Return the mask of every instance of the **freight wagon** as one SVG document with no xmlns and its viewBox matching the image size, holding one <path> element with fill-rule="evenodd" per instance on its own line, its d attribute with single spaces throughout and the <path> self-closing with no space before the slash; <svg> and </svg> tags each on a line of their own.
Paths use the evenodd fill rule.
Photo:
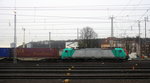
<svg viewBox="0 0 150 83">
<path fill-rule="evenodd" d="M 8 59 L 9 57 L 9 59 L 14 57 L 14 54 L 16 54 L 17 59 L 20 60 L 35 60 L 50 59 L 56 59 L 60 58 L 59 49 L 51 48 L 16 48 L 14 53 L 14 48 L 0 48 L 0 59 Z"/>
<path fill-rule="evenodd" d="M 22 60 L 35 60 L 50 59 L 58 59 L 60 57 L 59 54 L 59 50 L 54 48 L 18 48 L 16 49 L 17 59 Z"/>
</svg>

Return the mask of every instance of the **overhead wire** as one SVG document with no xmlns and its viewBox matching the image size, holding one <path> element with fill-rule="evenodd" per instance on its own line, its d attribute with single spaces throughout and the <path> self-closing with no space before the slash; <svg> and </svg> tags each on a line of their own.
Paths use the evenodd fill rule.
<svg viewBox="0 0 150 83">
<path fill-rule="evenodd" d="M 95 18 L 92 17 L 92 18 L 83 17 L 80 18 L 91 19 L 100 19 L 98 18 L 93 17 Z M 59 17 L 62 18 L 74 18 L 72 19 L 77 18 L 79 17 L 77 17 Z M 50 17 L 48 16 L 43 16 L 46 17 Z M 51 16 L 54 17 L 56 16 Z M 41 17 L 43 17 L 42 15 Z M 18 8 L 17 7 L 17 9 L 18 9 Z M 24 14 L 24 16 L 25 16 L 25 15 Z M 38 16 L 37 15 L 37 17 L 38 17 Z M 45 22 L 44 21 L 44 23 L 45 23 Z M 99 23 L 100 23 L 100 22 L 99 21 Z"/>
</svg>

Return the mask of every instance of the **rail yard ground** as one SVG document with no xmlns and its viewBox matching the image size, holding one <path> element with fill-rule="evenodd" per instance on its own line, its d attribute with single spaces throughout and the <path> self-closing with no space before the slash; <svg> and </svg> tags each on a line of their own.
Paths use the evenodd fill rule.
<svg viewBox="0 0 150 83">
<path fill-rule="evenodd" d="M 40 62 L 34 61 L 29 61 L 31 62 L 24 61 L 20 61 L 16 64 L 13 64 L 12 61 L 1 61 L 0 66 L 0 83 L 149 83 L 150 81 L 150 61 L 148 60 L 133 60 L 129 61 L 120 62 L 108 61 L 87 61 L 81 62 L 83 61 L 77 62 L 79 61 L 70 62 L 72 61 L 67 62 L 57 61 L 58 62 L 39 61 Z"/>
</svg>

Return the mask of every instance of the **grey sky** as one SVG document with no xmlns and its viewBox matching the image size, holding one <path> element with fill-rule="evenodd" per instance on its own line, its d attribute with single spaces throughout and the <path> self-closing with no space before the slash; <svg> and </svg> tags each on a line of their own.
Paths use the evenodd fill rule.
<svg viewBox="0 0 150 83">
<path fill-rule="evenodd" d="M 138 35 L 137 19 L 141 21 L 141 36 L 144 37 L 144 22 L 143 20 L 145 16 L 150 16 L 150 11 L 149 13 L 150 5 L 150 0 L 15 0 L 0 0 L 0 47 L 9 47 L 11 42 L 13 42 L 14 16 L 14 9 L 16 6 L 17 18 L 17 45 L 21 45 L 23 41 L 23 32 L 22 28 L 26 28 L 26 42 L 34 41 L 47 40 L 48 40 L 48 33 L 51 32 L 52 34 L 52 40 L 61 40 L 76 39 L 77 37 L 77 28 L 80 29 L 87 26 L 91 27 L 98 33 L 98 37 L 101 38 L 105 38 L 110 36 L 110 21 L 109 17 L 113 15 L 114 17 L 114 36 L 117 37 L 134 37 Z M 147 24 L 147 36 L 150 37 L 150 26 L 148 21 Z"/>
</svg>

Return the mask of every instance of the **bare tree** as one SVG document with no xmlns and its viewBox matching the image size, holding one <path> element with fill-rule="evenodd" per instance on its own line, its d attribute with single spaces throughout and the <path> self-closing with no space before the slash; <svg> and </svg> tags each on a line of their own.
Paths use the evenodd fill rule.
<svg viewBox="0 0 150 83">
<path fill-rule="evenodd" d="M 92 43 L 95 43 L 91 41 L 91 40 L 96 38 L 98 36 L 96 32 L 91 28 L 90 27 L 86 27 L 82 29 L 80 33 L 80 37 L 82 41 L 79 42 L 79 47 L 81 47 L 88 48 L 86 47 L 90 48 L 94 47 Z"/>
</svg>

